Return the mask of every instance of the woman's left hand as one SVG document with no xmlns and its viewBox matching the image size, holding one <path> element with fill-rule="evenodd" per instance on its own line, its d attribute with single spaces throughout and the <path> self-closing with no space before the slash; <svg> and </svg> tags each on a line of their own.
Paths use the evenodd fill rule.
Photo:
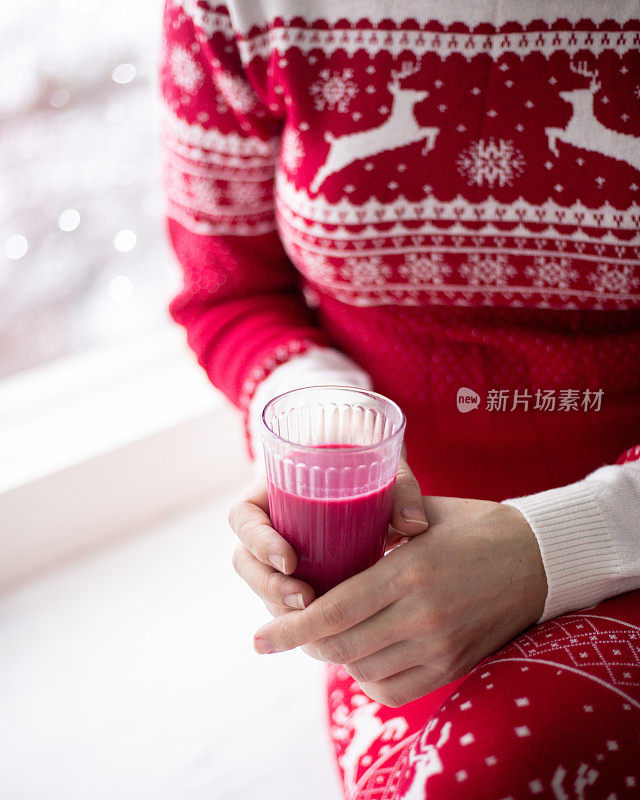
<svg viewBox="0 0 640 800">
<path fill-rule="evenodd" d="M 430 528 L 391 551 L 375 565 L 331 590 L 301 611 L 294 611 L 267 623 L 254 635 L 254 648 L 261 653 L 284 651 L 299 646 L 319 660 L 342 664 L 370 698 L 393 707 L 409 702 L 463 675 L 534 622 L 542 615 L 547 590 L 545 573 L 536 539 L 522 514 L 511 506 L 487 501 L 444 497 L 423 497 L 423 501 Z"/>
</svg>

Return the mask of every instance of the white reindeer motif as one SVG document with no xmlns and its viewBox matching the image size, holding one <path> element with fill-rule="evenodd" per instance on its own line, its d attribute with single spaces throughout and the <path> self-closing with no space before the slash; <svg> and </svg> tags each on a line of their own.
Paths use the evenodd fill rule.
<svg viewBox="0 0 640 800">
<path fill-rule="evenodd" d="M 401 717 L 395 717 L 383 723 L 376 715 L 381 707 L 379 703 L 371 701 L 364 697 L 356 695 L 353 699 L 353 703 L 360 703 L 359 707 L 351 713 L 335 714 L 336 721 L 348 729 L 353 729 L 354 735 L 339 761 L 343 770 L 347 796 L 355 789 L 358 765 L 361 757 L 367 753 L 373 743 L 379 738 L 384 741 L 399 740 L 406 732 L 408 726 L 406 720 Z"/>
<path fill-rule="evenodd" d="M 437 722 L 433 720 L 425 729 L 420 739 L 419 751 L 417 753 L 412 749 L 409 755 L 409 763 L 415 766 L 414 776 L 411 784 L 404 796 L 403 800 L 424 800 L 426 796 L 426 784 L 431 776 L 442 773 L 444 768 L 438 750 L 448 741 L 451 728 L 451 722 L 445 723 L 436 744 L 426 744 L 426 739 Z"/>
<path fill-rule="evenodd" d="M 594 97 L 602 85 L 598 80 L 598 71 L 589 71 L 586 62 L 579 62 L 577 69 L 571 63 L 570 68 L 572 72 L 590 79 L 589 88 L 559 92 L 561 98 L 571 104 L 573 112 L 568 124 L 564 129 L 555 127 L 545 128 L 549 149 L 558 157 L 557 140 L 588 150 L 594 151 L 628 164 L 640 171 L 640 139 L 632 135 L 621 133 L 606 127 L 596 119 L 594 112 Z"/>
<path fill-rule="evenodd" d="M 413 67 L 408 61 L 402 65 L 401 70 L 392 70 L 392 77 L 387 86 L 393 97 L 392 108 L 388 117 L 381 125 L 367 130 L 336 137 L 328 131 L 324 139 L 330 143 L 330 149 L 324 164 L 320 168 L 310 186 L 312 191 L 316 192 L 328 176 L 340 171 L 352 162 L 419 141 L 427 140 L 422 152 L 424 156 L 434 148 L 439 128 L 421 126 L 417 121 L 414 114 L 414 106 L 429 96 L 429 91 L 402 88 L 399 81 L 419 71 L 419 64 Z"/>
<path fill-rule="evenodd" d="M 585 789 L 589 786 L 594 785 L 599 776 L 598 771 L 585 763 L 581 763 L 576 772 L 576 776 L 574 784 L 574 794 L 575 800 L 585 800 Z M 560 764 L 555 771 L 551 783 L 551 788 L 554 794 L 555 800 L 570 800 L 570 796 L 565 790 L 563 785 L 564 781 L 568 774 L 567 770 Z"/>
</svg>

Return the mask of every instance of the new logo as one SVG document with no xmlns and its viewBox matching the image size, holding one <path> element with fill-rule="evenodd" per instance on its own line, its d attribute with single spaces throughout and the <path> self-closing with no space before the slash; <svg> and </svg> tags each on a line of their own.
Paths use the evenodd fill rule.
<svg viewBox="0 0 640 800">
<path fill-rule="evenodd" d="M 456 401 L 459 413 L 467 413 L 479 407 L 481 399 L 477 393 L 471 389 L 466 387 L 462 387 L 458 389 Z"/>
</svg>

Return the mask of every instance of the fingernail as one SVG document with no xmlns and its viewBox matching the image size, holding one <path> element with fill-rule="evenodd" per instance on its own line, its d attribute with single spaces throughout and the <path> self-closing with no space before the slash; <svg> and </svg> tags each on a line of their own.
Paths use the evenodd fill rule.
<svg viewBox="0 0 640 800">
<path fill-rule="evenodd" d="M 270 654 L 276 652 L 268 639 L 261 637 L 254 637 L 254 648 L 257 653 L 262 654 Z"/>
<path fill-rule="evenodd" d="M 286 605 L 292 608 L 297 609 L 304 609 L 305 607 L 303 596 L 301 593 L 296 593 L 294 594 L 289 594 L 284 597 L 284 601 Z"/>
<path fill-rule="evenodd" d="M 416 504 L 412 504 L 406 506 L 401 509 L 401 515 L 405 521 L 425 525 L 427 521 L 424 509 Z"/>
<path fill-rule="evenodd" d="M 281 572 L 285 574 L 285 560 L 283 556 L 279 555 L 270 555 L 269 560 L 272 565 Z"/>
</svg>

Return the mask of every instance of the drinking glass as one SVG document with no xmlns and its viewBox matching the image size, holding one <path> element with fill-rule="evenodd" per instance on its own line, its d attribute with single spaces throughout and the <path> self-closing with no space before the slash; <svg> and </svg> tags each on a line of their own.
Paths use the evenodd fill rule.
<svg viewBox="0 0 640 800">
<path fill-rule="evenodd" d="M 263 410 L 261 427 L 267 476 L 270 516 L 273 527 L 293 546 L 298 558 L 295 576 L 309 583 L 319 595 L 375 563 L 383 555 L 391 510 L 393 489 L 405 428 L 405 417 L 398 405 L 382 395 L 366 390 L 340 386 L 315 386 L 287 392 L 271 400 Z"/>
</svg>

